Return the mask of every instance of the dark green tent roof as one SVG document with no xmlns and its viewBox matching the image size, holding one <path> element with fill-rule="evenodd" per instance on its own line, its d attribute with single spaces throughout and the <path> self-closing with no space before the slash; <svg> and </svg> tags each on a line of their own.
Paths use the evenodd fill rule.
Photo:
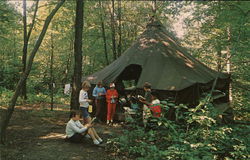
<svg viewBox="0 0 250 160">
<path fill-rule="evenodd" d="M 123 72 L 127 68 L 131 66 L 129 70 L 127 70 L 128 73 L 123 75 L 123 79 L 126 79 L 126 77 L 133 77 L 133 74 L 137 74 L 135 69 L 133 71 L 133 65 L 137 65 L 141 66 L 141 74 L 138 75 L 138 79 L 137 88 L 142 88 L 144 82 L 148 82 L 152 84 L 153 89 L 174 91 L 178 91 L 186 88 L 194 84 L 198 83 L 205 84 L 215 79 L 218 74 L 217 72 L 209 68 L 193 57 L 182 47 L 176 38 L 167 31 L 159 21 L 153 21 L 148 24 L 146 29 L 137 40 L 133 43 L 131 47 L 126 50 L 119 58 L 109 65 L 103 69 L 89 76 L 85 77 L 93 84 L 95 84 L 99 81 L 103 81 L 104 84 L 108 84 L 116 80 Z M 225 74 L 220 74 L 219 78 L 226 78 L 229 77 Z"/>
</svg>

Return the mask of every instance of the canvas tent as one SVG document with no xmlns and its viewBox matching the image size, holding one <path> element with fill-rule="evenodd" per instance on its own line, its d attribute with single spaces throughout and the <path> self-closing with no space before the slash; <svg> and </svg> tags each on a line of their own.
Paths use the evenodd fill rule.
<svg viewBox="0 0 250 160">
<path fill-rule="evenodd" d="M 147 25 L 146 29 L 134 43 L 115 61 L 103 69 L 84 78 L 96 85 L 98 81 L 102 81 L 106 86 L 111 82 L 125 80 L 136 80 L 136 88 L 141 89 L 144 83 L 148 82 L 152 84 L 152 89 L 154 89 L 175 95 L 177 99 L 183 99 L 183 95 L 187 99 L 191 100 L 196 99 L 200 95 L 201 86 L 207 88 L 211 87 L 213 81 L 218 75 L 218 87 L 225 88 L 229 84 L 223 82 L 228 82 L 229 76 L 225 74 L 221 74 L 209 68 L 189 54 L 185 48 L 183 48 L 176 38 L 168 31 L 167 31 L 159 21 L 156 20 L 151 22 Z"/>
</svg>

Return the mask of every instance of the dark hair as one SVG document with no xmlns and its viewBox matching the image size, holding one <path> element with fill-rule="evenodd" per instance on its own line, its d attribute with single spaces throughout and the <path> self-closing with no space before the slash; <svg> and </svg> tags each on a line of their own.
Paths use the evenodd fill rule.
<svg viewBox="0 0 250 160">
<path fill-rule="evenodd" d="M 159 95 L 156 91 L 152 91 L 151 94 L 153 96 L 157 98 L 159 97 Z"/>
<path fill-rule="evenodd" d="M 97 86 L 99 86 L 97 87 L 102 86 L 102 81 L 98 81 Z"/>
<path fill-rule="evenodd" d="M 151 84 L 149 82 L 145 82 L 143 87 L 147 89 L 151 89 Z"/>
<path fill-rule="evenodd" d="M 76 116 L 76 115 L 80 115 L 81 118 L 81 112 L 77 110 L 72 110 L 70 113 L 70 118 L 72 118 Z"/>
<path fill-rule="evenodd" d="M 131 97 L 130 101 L 134 104 L 138 101 L 137 100 L 135 97 Z"/>
</svg>

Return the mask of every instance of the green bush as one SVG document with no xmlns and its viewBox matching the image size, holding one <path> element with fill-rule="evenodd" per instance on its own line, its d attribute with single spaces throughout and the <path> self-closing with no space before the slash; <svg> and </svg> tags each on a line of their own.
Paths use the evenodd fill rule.
<svg viewBox="0 0 250 160">
<path fill-rule="evenodd" d="M 19 97 L 17 103 L 18 104 L 26 104 L 24 103 L 33 104 L 46 103 L 50 103 L 51 99 L 50 94 L 45 94 L 40 92 L 38 93 L 28 93 L 27 95 L 28 99 L 26 100 L 24 100 Z M 5 88 L 1 87 L 0 88 L 0 95 L 1 93 L 0 101 L 0 105 L 7 106 L 12 97 L 14 92 Z M 57 104 L 68 104 L 70 99 L 70 96 L 66 95 L 64 95 L 60 92 L 56 92 L 55 94 L 54 92 L 54 103 Z"/>
<path fill-rule="evenodd" d="M 11 91 L 5 88 L 1 87 L 0 88 L 0 96 L 1 94 L 0 99 L 0 105 L 8 105 L 9 102 L 13 94 L 13 91 Z"/>
<path fill-rule="evenodd" d="M 189 109 L 184 105 L 174 106 L 176 110 L 176 121 L 170 121 L 164 117 L 160 118 L 152 118 L 153 123 L 148 125 L 154 125 L 154 127 L 150 126 L 150 129 L 141 127 L 137 120 L 131 121 L 135 123 L 129 125 L 128 130 L 125 130 L 123 136 L 109 140 L 108 149 L 117 152 L 131 158 L 141 160 L 177 159 L 186 160 L 193 160 L 230 159 L 246 159 L 250 158 L 249 154 L 250 152 L 249 148 L 250 141 L 249 136 L 245 139 L 245 135 L 249 135 L 250 127 L 241 125 L 237 126 L 233 125 L 218 124 L 216 120 L 217 114 L 212 104 L 203 101 L 195 108 Z"/>
</svg>

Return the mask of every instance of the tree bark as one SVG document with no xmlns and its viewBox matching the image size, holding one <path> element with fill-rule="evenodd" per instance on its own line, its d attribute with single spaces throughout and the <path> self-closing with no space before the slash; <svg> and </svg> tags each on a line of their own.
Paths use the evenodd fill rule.
<svg viewBox="0 0 250 160">
<path fill-rule="evenodd" d="M 51 111 L 53 111 L 54 99 L 54 80 L 53 71 L 54 55 L 54 46 L 53 39 L 53 35 L 51 32 L 51 50 L 50 65 L 50 84 L 51 100 L 51 104 L 50 102 L 51 107 Z"/>
<path fill-rule="evenodd" d="M 38 9 L 39 0 L 37 0 L 35 8 L 34 14 L 30 28 L 28 34 L 27 33 L 27 14 L 26 16 L 27 11 L 26 6 L 26 0 L 23 0 L 23 51 L 22 62 L 23 66 L 22 73 L 24 73 L 25 72 L 27 57 L 28 44 L 29 40 L 33 27 L 35 23 L 36 14 Z M 22 98 L 26 100 L 27 98 L 26 83 L 26 79 L 23 85 L 21 90 L 21 94 Z"/>
<path fill-rule="evenodd" d="M 0 142 L 3 143 L 6 141 L 6 130 L 12 115 L 13 114 L 17 99 L 19 97 L 21 89 L 29 74 L 31 70 L 34 58 L 42 42 L 47 30 L 50 23 L 52 19 L 58 10 L 63 4 L 65 1 L 66 0 L 61 0 L 52 11 L 48 17 L 46 19 L 44 25 L 40 34 L 31 53 L 29 57 L 27 66 L 25 70 L 25 71 L 20 78 L 13 96 L 12 97 L 9 104 L 8 108 L 2 113 L 1 118 L 0 125 L 1 123 L 0 130 Z"/>
<path fill-rule="evenodd" d="M 222 60 L 221 61 L 222 56 L 221 49 L 222 51 L 221 46 L 218 42 L 217 46 L 218 44 L 217 49 L 217 71 L 220 72 L 222 68 L 221 64 Z"/>
<path fill-rule="evenodd" d="M 79 109 L 79 93 L 81 88 L 82 62 L 82 40 L 83 24 L 84 0 L 77 0 L 76 8 L 75 27 L 75 33 L 74 52 L 74 56 L 75 60 L 74 67 L 74 72 L 72 80 L 72 87 L 71 100 L 70 107 L 71 105 L 71 110 L 74 109 Z"/>
<path fill-rule="evenodd" d="M 27 54 L 28 43 L 27 30 L 27 23 L 26 8 L 26 0 L 23 0 L 23 49 L 22 62 L 23 66 L 22 73 L 26 72 L 25 71 L 26 66 Z M 21 90 L 21 97 L 26 100 L 27 99 L 26 88 L 26 80 L 25 80 Z"/>
<path fill-rule="evenodd" d="M 230 29 L 228 26 L 227 31 L 227 33 L 229 45 L 227 46 L 227 50 L 226 54 L 227 60 L 226 65 L 227 63 L 226 67 L 228 75 L 229 74 L 231 73 L 231 67 L 230 63 L 231 65 L 230 58 L 231 60 L 230 56 L 231 57 L 230 49 L 231 35 Z M 229 100 L 231 104 L 233 99 L 232 96 L 232 83 L 230 83 L 229 86 Z"/>
<path fill-rule="evenodd" d="M 156 0 L 153 0 L 152 3 L 152 7 L 153 17 L 156 17 L 157 6 L 156 5 Z"/>
<path fill-rule="evenodd" d="M 115 24 L 114 14 L 115 14 L 114 0 L 112 0 L 112 6 L 110 10 L 111 18 L 111 26 L 112 40 L 112 46 L 113 56 L 113 60 L 116 60 L 117 58 L 116 44 L 116 40 L 115 35 L 116 37 Z"/>
<path fill-rule="evenodd" d="M 68 57 L 66 64 L 66 67 L 64 73 L 64 79 L 63 77 L 62 82 L 63 86 L 61 87 L 65 87 L 65 84 L 69 82 L 66 81 L 68 80 L 68 76 L 70 71 L 72 58 L 74 51 L 73 46 L 74 40 L 72 40 L 74 39 L 70 40 L 69 50 Z"/>
<path fill-rule="evenodd" d="M 121 22 L 121 13 L 122 15 L 121 10 L 121 0 L 119 0 L 118 3 L 118 19 L 119 23 L 118 28 L 118 33 L 119 37 L 118 44 L 118 56 L 120 57 L 122 53 L 121 54 L 122 50 L 122 41 L 121 43 L 122 39 L 122 35 L 121 26 L 122 25 Z"/>
<path fill-rule="evenodd" d="M 103 6 L 101 1 L 99 0 L 99 4 L 101 12 L 100 10 L 100 14 L 101 24 L 102 32 L 102 36 L 104 44 L 104 50 L 106 62 L 107 66 L 109 64 L 108 55 L 107 48 L 107 44 L 106 37 L 105 28 L 103 14 Z"/>
</svg>

